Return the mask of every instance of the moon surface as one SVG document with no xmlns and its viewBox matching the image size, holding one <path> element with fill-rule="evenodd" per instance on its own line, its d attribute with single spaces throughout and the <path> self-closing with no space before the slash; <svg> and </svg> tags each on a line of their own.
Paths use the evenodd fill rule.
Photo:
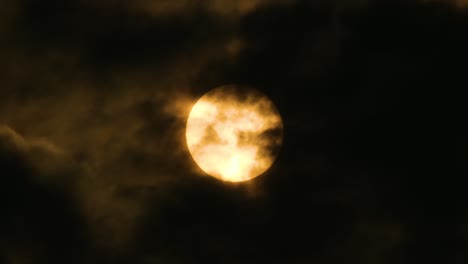
<svg viewBox="0 0 468 264">
<path fill-rule="evenodd" d="M 200 98 L 192 108 L 187 121 L 186 130 L 186 140 L 188 148 L 194 160 L 203 171 L 212 176 L 224 181 L 239 182 L 250 180 L 262 174 L 271 167 L 279 152 L 283 138 L 283 126 L 281 116 L 271 100 L 265 95 L 254 89 L 231 85 L 215 88 Z"/>
</svg>

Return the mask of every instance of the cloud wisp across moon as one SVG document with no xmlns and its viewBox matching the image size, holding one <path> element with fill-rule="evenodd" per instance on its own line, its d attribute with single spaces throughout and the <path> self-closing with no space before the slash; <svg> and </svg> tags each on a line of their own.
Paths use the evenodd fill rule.
<svg viewBox="0 0 468 264">
<path fill-rule="evenodd" d="M 209 92 L 199 99 L 193 107 L 188 118 L 186 129 L 186 135 L 187 145 L 193 158 L 202 170 L 208 174 L 224 181 L 237 182 L 247 181 L 256 177 L 268 170 L 273 163 L 278 153 L 278 150 L 282 143 L 282 131 L 283 127 L 281 116 L 271 100 L 263 94 L 253 89 L 230 85 L 219 87 Z"/>
</svg>

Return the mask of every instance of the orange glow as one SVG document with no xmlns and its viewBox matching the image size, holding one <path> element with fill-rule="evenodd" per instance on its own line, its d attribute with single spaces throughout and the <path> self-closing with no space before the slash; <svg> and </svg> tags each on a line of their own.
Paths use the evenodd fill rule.
<svg viewBox="0 0 468 264">
<path fill-rule="evenodd" d="M 204 96 L 193 106 L 187 122 L 186 137 L 188 147 L 193 158 L 203 171 L 224 181 L 237 182 L 249 180 L 265 172 L 273 163 L 277 153 L 271 150 L 280 146 L 282 142 L 282 119 L 271 101 L 264 95 L 252 90 L 244 91 L 242 95 L 234 86 L 223 86 L 208 93 Z"/>
</svg>

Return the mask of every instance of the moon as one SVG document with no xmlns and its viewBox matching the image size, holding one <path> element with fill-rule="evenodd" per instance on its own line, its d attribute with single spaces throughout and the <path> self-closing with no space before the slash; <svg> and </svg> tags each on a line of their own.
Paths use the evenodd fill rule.
<svg viewBox="0 0 468 264">
<path fill-rule="evenodd" d="M 250 180 L 266 172 L 273 164 L 279 152 L 283 139 L 283 122 L 278 110 L 270 99 L 264 94 L 255 89 L 233 85 L 227 85 L 213 89 L 200 98 L 193 106 L 189 115 L 186 126 L 186 142 L 191 155 L 196 164 L 207 174 L 224 181 L 233 182 L 241 182 Z"/>
</svg>

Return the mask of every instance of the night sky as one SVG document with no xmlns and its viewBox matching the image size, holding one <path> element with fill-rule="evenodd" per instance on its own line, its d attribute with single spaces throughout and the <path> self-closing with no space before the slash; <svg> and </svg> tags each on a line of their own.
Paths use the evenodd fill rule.
<svg viewBox="0 0 468 264">
<path fill-rule="evenodd" d="M 133 0 L 0 0 L 0 263 L 13 264 L 100 263 L 165 264 L 205 263 L 308 263 L 319 264 L 468 263 L 468 194 L 466 182 L 468 151 L 467 106 L 465 92 L 468 82 L 468 1 L 395 0 L 316 0 L 175 0 L 169 1 Z M 269 96 L 280 112 L 284 123 L 284 141 L 276 162 L 265 174 L 245 183 L 222 182 L 203 173 L 190 156 L 185 143 L 185 124 L 190 108 L 199 97 L 214 88 L 226 84 L 248 85 Z"/>
</svg>

